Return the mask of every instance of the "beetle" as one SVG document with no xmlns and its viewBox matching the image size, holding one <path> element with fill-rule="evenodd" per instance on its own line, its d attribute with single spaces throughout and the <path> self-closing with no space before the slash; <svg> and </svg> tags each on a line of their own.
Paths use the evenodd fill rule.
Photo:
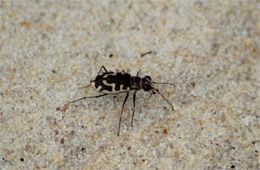
<svg viewBox="0 0 260 170">
<path fill-rule="evenodd" d="M 131 127 L 133 127 L 133 121 L 135 110 L 136 95 L 137 91 L 142 90 L 149 92 L 152 94 L 158 94 L 170 105 L 172 110 L 174 110 L 174 109 L 173 105 L 169 102 L 167 98 L 162 95 L 159 90 L 154 87 L 154 84 L 163 84 L 175 86 L 175 85 L 171 83 L 159 82 L 161 83 L 152 81 L 151 77 L 146 75 L 146 76 L 142 78 L 138 76 L 138 75 L 140 71 L 137 72 L 136 76 L 133 76 L 123 70 L 120 72 L 110 72 L 103 66 L 102 66 L 99 71 L 95 79 L 90 81 L 90 84 L 86 86 L 80 88 L 86 88 L 90 86 L 92 86 L 97 92 L 101 93 L 100 95 L 83 97 L 73 101 L 72 101 L 67 104 L 75 103 L 82 100 L 90 98 L 97 98 L 109 95 L 115 95 L 121 93 L 126 93 L 126 95 L 121 109 L 118 127 L 117 137 L 118 136 L 120 135 L 120 128 L 123 110 L 126 102 L 128 98 L 130 91 L 134 91 L 133 96 L 133 111 L 131 121 Z"/>
</svg>

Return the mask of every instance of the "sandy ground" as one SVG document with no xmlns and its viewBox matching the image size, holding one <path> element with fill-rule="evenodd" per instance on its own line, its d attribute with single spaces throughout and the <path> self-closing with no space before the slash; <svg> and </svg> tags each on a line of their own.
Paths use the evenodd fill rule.
<svg viewBox="0 0 260 170">
<path fill-rule="evenodd" d="M 139 1 L 135 2 L 99 1 L 36 1 L 1 0 L 0 5 L 1 25 L 0 62 L 0 169 L 161 169 L 259 169 L 259 84 L 260 80 L 259 55 L 259 0 L 193 1 Z M 121 94 L 116 97 L 111 96 L 83 101 L 64 107 L 67 102 L 85 96 L 97 94 L 92 88 L 78 89 L 80 87 L 88 85 L 90 80 L 94 79 L 102 64 L 110 71 L 119 71 L 123 69 L 134 76 L 141 69 L 140 76 L 150 75 L 157 82 L 173 82 L 177 86 L 156 85 L 175 107 L 173 112 L 165 100 L 158 95 L 154 95 L 149 99 L 149 94 L 143 91 L 137 92 L 137 100 L 133 128 L 130 124 L 132 109 L 132 92 L 125 106 L 121 127 L 121 135 L 116 137 L 120 112 L 125 94 Z M 149 52 L 146 56 L 141 54 Z"/>
</svg>

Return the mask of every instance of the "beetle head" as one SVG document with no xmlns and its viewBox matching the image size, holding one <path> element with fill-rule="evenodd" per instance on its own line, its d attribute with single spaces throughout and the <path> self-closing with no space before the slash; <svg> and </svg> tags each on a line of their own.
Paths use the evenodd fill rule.
<svg viewBox="0 0 260 170">
<path fill-rule="evenodd" d="M 150 76 L 146 76 L 142 78 L 141 82 L 141 86 L 144 91 L 149 91 L 153 93 L 154 94 L 153 90 L 154 88 L 151 77 Z"/>
</svg>

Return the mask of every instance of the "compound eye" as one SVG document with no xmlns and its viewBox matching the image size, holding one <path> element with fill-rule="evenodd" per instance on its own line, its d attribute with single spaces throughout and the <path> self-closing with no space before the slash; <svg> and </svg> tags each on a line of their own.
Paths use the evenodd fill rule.
<svg viewBox="0 0 260 170">
<path fill-rule="evenodd" d="M 149 76 L 145 76 L 145 79 L 149 81 L 151 81 L 151 77 Z"/>
<path fill-rule="evenodd" d="M 145 90 L 143 91 L 147 91 L 151 90 L 151 86 L 149 85 L 145 85 L 143 89 Z"/>
</svg>

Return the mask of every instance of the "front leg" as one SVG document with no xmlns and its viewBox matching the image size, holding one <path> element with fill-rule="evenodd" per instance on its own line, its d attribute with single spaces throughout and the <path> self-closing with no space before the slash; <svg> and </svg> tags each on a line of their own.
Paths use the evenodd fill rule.
<svg viewBox="0 0 260 170">
<path fill-rule="evenodd" d="M 133 95 L 133 111 L 131 121 L 131 127 L 133 127 L 133 120 L 135 111 L 135 107 L 136 95 L 137 91 L 135 91 Z"/>
</svg>

